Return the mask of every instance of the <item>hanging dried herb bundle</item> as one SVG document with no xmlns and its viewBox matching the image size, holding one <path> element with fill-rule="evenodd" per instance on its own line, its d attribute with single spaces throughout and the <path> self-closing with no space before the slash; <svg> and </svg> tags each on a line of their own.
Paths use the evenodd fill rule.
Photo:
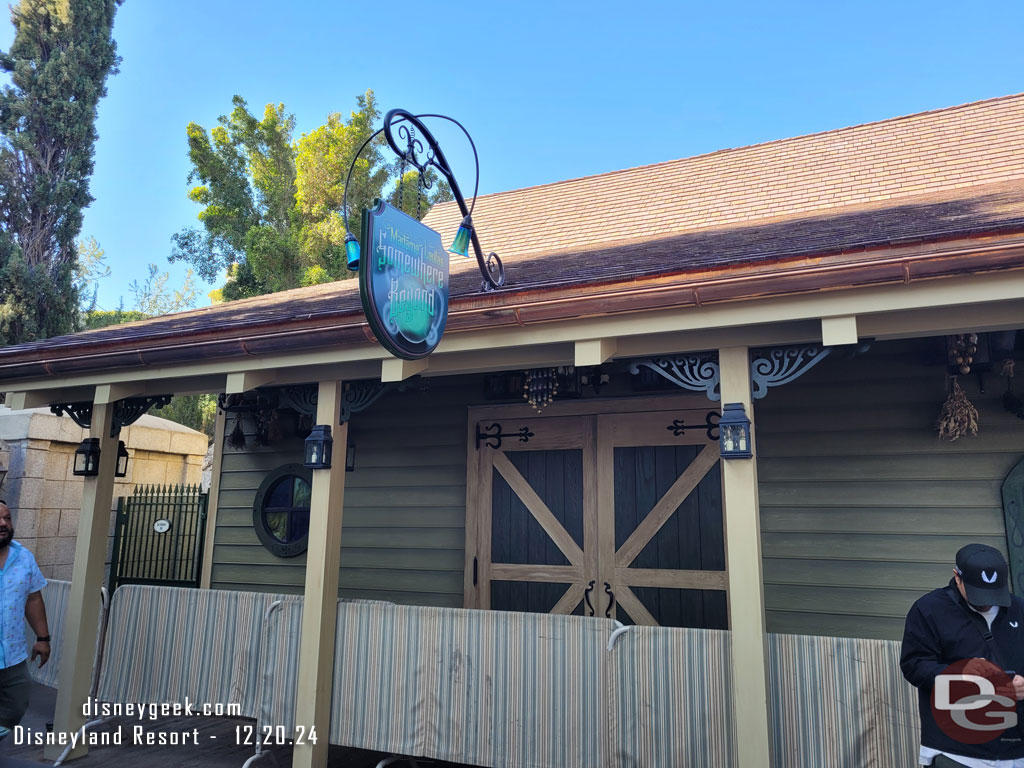
<svg viewBox="0 0 1024 768">
<path fill-rule="evenodd" d="M 949 396 L 941 408 L 937 424 L 940 439 L 954 441 L 965 435 L 977 436 L 978 430 L 978 412 L 968 399 L 958 381 L 958 377 L 952 377 Z"/>
<path fill-rule="evenodd" d="M 241 425 L 242 415 L 240 412 L 234 414 L 234 427 L 228 438 L 228 442 L 229 446 L 236 450 L 243 450 L 246 446 L 246 440 L 244 432 Z"/>
</svg>

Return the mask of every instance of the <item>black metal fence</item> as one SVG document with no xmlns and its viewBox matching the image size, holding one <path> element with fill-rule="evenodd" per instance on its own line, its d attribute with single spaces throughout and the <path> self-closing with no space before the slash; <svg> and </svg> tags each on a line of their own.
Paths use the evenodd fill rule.
<svg viewBox="0 0 1024 768">
<path fill-rule="evenodd" d="M 131 496 L 119 498 L 108 589 L 112 593 L 120 584 L 155 584 L 171 586 L 199 586 L 208 496 L 198 485 L 174 485 L 170 486 L 144 486 L 136 488 Z"/>
</svg>

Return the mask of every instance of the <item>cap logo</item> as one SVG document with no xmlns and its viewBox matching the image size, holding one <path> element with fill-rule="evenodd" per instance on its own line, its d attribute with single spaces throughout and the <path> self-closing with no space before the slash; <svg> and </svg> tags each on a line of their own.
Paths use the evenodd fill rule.
<svg viewBox="0 0 1024 768">
<path fill-rule="evenodd" d="M 1017 623 L 1019 622 L 1011 621 L 1009 623 L 1011 627 L 1016 628 L 1018 628 L 1019 624 Z"/>
<path fill-rule="evenodd" d="M 998 576 L 998 572 L 996 572 L 990 577 L 986 571 L 982 570 L 981 575 L 984 582 L 988 584 L 992 584 L 996 582 Z"/>
</svg>

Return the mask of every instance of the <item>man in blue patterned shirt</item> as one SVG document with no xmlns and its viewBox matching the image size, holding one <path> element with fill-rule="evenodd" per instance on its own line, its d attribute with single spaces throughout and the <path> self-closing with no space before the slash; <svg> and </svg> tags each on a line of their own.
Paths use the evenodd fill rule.
<svg viewBox="0 0 1024 768">
<path fill-rule="evenodd" d="M 46 663 L 50 655 L 50 640 L 44 604 L 41 591 L 46 584 L 31 552 L 13 539 L 14 529 L 11 512 L 6 502 L 0 501 L 0 740 L 7 736 L 11 729 L 18 724 L 27 709 L 31 683 L 28 671 L 28 651 L 25 638 L 25 619 L 37 637 L 30 656 L 32 661 L 39 657 L 41 665 Z"/>
</svg>

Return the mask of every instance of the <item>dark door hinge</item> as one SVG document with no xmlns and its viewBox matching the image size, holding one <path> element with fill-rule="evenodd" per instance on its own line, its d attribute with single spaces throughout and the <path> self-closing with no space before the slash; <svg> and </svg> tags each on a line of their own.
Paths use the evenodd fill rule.
<svg viewBox="0 0 1024 768">
<path fill-rule="evenodd" d="M 474 556 L 473 563 L 473 584 L 475 587 L 478 583 L 478 558 Z"/>
</svg>

